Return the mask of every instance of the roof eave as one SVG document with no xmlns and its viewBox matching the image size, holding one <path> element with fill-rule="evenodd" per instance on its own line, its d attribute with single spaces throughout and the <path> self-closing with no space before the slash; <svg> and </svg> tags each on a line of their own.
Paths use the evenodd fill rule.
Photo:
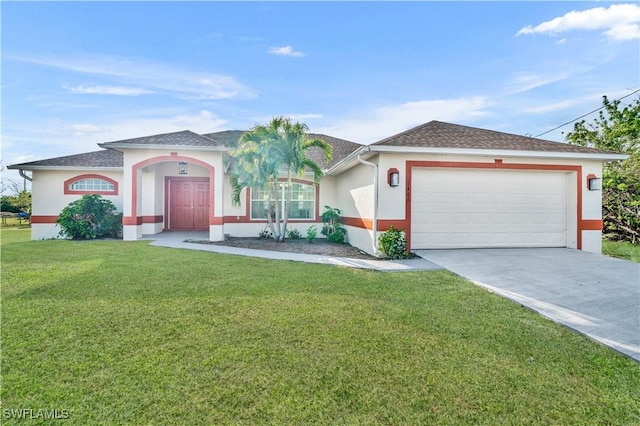
<svg viewBox="0 0 640 426">
<path fill-rule="evenodd" d="M 576 152 L 542 151 L 509 150 L 487 149 L 449 148 L 423 147 L 389 146 L 373 145 L 369 145 L 370 150 L 374 152 L 425 154 L 446 154 L 461 155 L 484 156 L 511 157 L 547 158 L 562 159 L 584 159 L 606 161 L 625 160 L 629 155 L 614 153 L 590 153 Z"/>
<path fill-rule="evenodd" d="M 367 155 L 370 151 L 370 146 L 364 145 L 354 151 L 336 164 L 325 171 L 325 175 L 336 175 L 350 168 L 359 163 L 358 159 L 357 159 L 359 155 Z M 374 154 L 372 154 L 367 156 L 369 157 Z"/>
<path fill-rule="evenodd" d="M 45 170 L 68 171 L 123 171 L 125 167 L 110 167 L 98 166 L 94 167 L 90 166 L 62 166 L 40 165 L 29 166 L 28 164 L 20 164 L 14 165 L 7 166 L 7 169 L 32 171 L 35 170 Z"/>
</svg>

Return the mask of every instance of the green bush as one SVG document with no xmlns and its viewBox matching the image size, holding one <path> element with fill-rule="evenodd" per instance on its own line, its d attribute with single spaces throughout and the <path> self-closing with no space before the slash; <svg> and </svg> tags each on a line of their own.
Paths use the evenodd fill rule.
<svg viewBox="0 0 640 426">
<path fill-rule="evenodd" d="M 62 228 L 58 235 L 73 239 L 91 239 L 113 237 L 119 237 L 122 230 L 122 214 L 117 212 L 115 205 L 110 201 L 100 196 L 101 195 L 85 195 L 80 199 L 73 202 L 64 208 L 56 222 Z"/>
<path fill-rule="evenodd" d="M 291 229 L 289 230 L 287 230 L 287 238 L 292 239 L 300 239 L 302 236 L 298 229 Z"/>
<path fill-rule="evenodd" d="M 306 234 L 306 238 L 309 243 L 313 243 L 317 237 L 317 229 L 315 225 L 311 225 L 307 230 Z"/>
<path fill-rule="evenodd" d="M 324 224 L 321 233 L 327 237 L 328 241 L 341 244 L 345 242 L 346 230 L 342 226 L 340 222 L 341 220 L 341 210 L 336 208 L 332 208 L 329 206 L 325 206 L 325 209 L 321 216 L 322 220 Z"/>
<path fill-rule="evenodd" d="M 388 230 L 380 235 L 378 240 L 379 242 L 379 250 L 393 259 L 403 259 L 408 257 L 408 254 L 406 244 L 405 232 L 397 229 L 391 225 Z"/>
</svg>

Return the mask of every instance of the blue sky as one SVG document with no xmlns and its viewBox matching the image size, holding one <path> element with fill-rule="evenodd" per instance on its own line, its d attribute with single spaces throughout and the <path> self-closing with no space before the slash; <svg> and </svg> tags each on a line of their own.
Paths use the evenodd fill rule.
<svg viewBox="0 0 640 426">
<path fill-rule="evenodd" d="M 232 129 L 247 129 L 281 114 L 306 123 L 310 130 L 362 143 L 370 143 L 434 119 L 519 134 L 537 135 L 601 106 L 602 94 L 616 99 L 640 88 L 640 6 L 635 2 L 157 2 L 1 2 L 2 165 L 95 150 L 96 143 L 188 129 L 201 133 Z M 543 136 L 561 142 L 569 126 Z"/>
</svg>

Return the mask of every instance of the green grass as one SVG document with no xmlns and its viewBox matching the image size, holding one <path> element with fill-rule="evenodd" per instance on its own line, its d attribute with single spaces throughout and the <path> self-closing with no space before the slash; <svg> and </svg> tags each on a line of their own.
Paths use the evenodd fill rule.
<svg viewBox="0 0 640 426">
<path fill-rule="evenodd" d="M 631 261 L 640 263 L 640 244 L 633 244 L 626 242 L 603 241 L 602 248 L 603 254 L 610 256 L 626 259 Z"/>
<path fill-rule="evenodd" d="M 2 230 L 2 415 L 5 424 L 24 423 L 6 418 L 9 409 L 70 410 L 66 424 L 434 424 L 442 425 L 601 424 L 631 425 L 640 423 L 640 364 L 444 271 L 387 273 L 151 247 L 145 242 L 97 241 L 27 241 L 28 230 Z M 41 418 L 28 424 L 45 424 Z"/>
</svg>

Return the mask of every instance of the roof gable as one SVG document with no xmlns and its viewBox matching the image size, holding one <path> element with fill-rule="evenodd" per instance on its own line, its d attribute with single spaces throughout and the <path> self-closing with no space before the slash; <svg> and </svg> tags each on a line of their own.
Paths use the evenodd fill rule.
<svg viewBox="0 0 640 426">
<path fill-rule="evenodd" d="M 599 154 L 610 152 L 558 142 L 550 141 L 496 131 L 436 121 L 432 121 L 371 144 L 372 146 L 389 147 L 436 148 L 469 149 L 506 150 L 524 151 Z"/>
</svg>

